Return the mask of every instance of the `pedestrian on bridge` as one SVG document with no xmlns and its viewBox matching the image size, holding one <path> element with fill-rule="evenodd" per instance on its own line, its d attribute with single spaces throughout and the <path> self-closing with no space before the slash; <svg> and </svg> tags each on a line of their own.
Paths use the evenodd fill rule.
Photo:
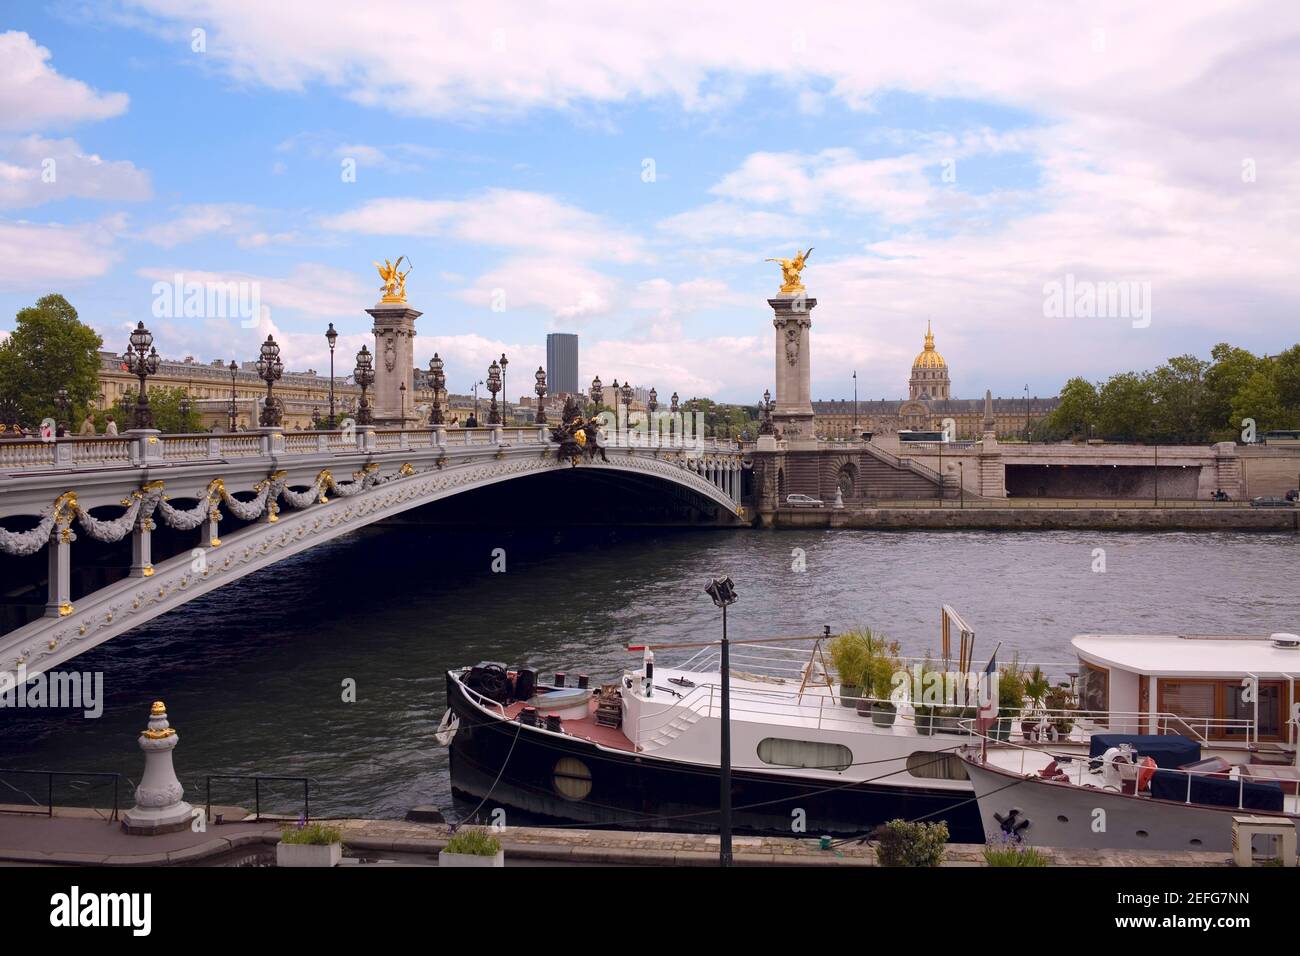
<svg viewBox="0 0 1300 956">
<path fill-rule="evenodd" d="M 80 428 L 80 435 L 88 435 L 92 436 L 97 434 L 95 423 L 92 414 L 88 412 Z"/>
</svg>

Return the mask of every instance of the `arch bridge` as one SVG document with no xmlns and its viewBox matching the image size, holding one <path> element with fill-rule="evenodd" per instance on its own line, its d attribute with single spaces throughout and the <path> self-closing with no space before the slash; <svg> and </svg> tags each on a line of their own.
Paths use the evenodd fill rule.
<svg viewBox="0 0 1300 956">
<path fill-rule="evenodd" d="M 383 430 L 360 426 L 353 432 L 293 432 L 265 429 L 250 433 L 175 435 L 136 430 L 120 436 L 0 441 L 0 559 L 9 579 L 19 564 L 46 561 L 44 604 L 31 606 L 0 638 L 0 670 L 37 675 L 194 598 L 311 547 L 414 508 L 479 488 L 561 470 L 625 479 L 638 495 L 652 488 L 668 493 L 696 525 L 735 525 L 747 519 L 741 503 L 745 461 L 736 445 L 704 438 L 685 447 L 667 438 L 609 445 L 602 455 L 573 464 L 560 456 L 546 426 Z M 130 541 L 130 563 L 123 576 L 74 596 L 74 563 L 81 534 L 102 545 Z M 154 563 L 154 534 L 164 525 L 177 552 Z M 221 532 L 222 519 L 239 528 Z"/>
</svg>

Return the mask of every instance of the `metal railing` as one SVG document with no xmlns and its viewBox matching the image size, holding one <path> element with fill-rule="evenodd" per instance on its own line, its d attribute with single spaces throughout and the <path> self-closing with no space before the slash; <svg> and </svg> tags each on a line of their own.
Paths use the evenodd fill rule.
<svg viewBox="0 0 1300 956">
<path fill-rule="evenodd" d="M 46 780 L 46 801 L 44 810 L 32 810 L 12 808 L 6 808 L 5 812 L 24 814 L 42 814 L 52 818 L 54 814 L 54 778 L 58 777 L 111 779 L 113 783 L 113 801 L 109 821 L 118 820 L 119 806 L 120 774 L 109 772 L 93 772 L 5 769 L 0 769 L 0 776 L 11 774 L 20 774 L 32 776 L 44 776 Z M 34 800 L 29 793 L 19 790 L 18 792 Z"/>
<path fill-rule="evenodd" d="M 310 778 L 293 776 L 233 775 L 207 775 L 205 779 L 205 803 L 207 820 L 212 821 L 212 784 L 213 780 L 253 781 L 255 804 L 254 822 L 261 822 L 261 783 L 266 782 L 292 782 L 301 783 L 303 790 L 303 813 L 301 817 L 304 821 L 310 820 Z"/>
</svg>

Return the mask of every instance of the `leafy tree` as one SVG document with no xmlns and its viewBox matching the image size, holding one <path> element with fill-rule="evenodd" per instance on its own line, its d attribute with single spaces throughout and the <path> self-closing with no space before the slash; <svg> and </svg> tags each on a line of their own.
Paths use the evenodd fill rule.
<svg viewBox="0 0 1300 956">
<path fill-rule="evenodd" d="M 55 401 L 59 388 L 66 388 L 72 405 L 70 426 L 80 421 L 98 396 L 99 351 L 103 339 L 92 329 L 79 321 L 75 308 L 61 295 L 52 293 L 39 299 L 35 305 L 17 311 L 15 331 L 0 345 L 0 394 L 16 403 L 21 421 L 32 425 L 47 416 L 55 417 L 57 405 Z"/>
<path fill-rule="evenodd" d="M 1232 346 L 1226 343 L 1218 343 L 1211 351 L 1212 361 L 1204 376 L 1205 386 L 1203 421 L 1208 432 L 1205 438 L 1233 439 L 1240 428 L 1240 419 L 1233 420 L 1233 400 L 1249 379 L 1263 365 L 1263 360 L 1247 350 Z"/>
<path fill-rule="evenodd" d="M 1099 406 L 1099 399 L 1097 387 L 1082 377 L 1074 377 L 1067 381 L 1060 394 L 1060 402 L 1053 412 L 1035 424 L 1031 438 L 1037 441 L 1057 441 L 1076 436 L 1087 437 L 1095 430 Z"/>
<path fill-rule="evenodd" d="M 1104 438 L 1136 442 L 1145 441 L 1152 432 L 1153 406 L 1152 390 L 1146 373 L 1123 372 L 1112 376 L 1099 390 L 1097 429 Z"/>
<path fill-rule="evenodd" d="M 1300 424 L 1300 345 L 1296 345 L 1279 354 L 1275 360 L 1276 375 L 1275 379 L 1279 401 L 1292 423 L 1290 428 Z"/>
<path fill-rule="evenodd" d="M 1275 365 L 1270 362 L 1262 365 L 1237 392 L 1232 401 L 1232 419 L 1238 423 L 1246 419 L 1255 420 L 1257 435 L 1271 429 L 1287 426 L 1289 417 L 1280 400 L 1277 379 L 1278 371 Z"/>
<path fill-rule="evenodd" d="M 1208 430 L 1206 420 L 1206 391 L 1204 376 L 1210 364 L 1189 354 L 1172 358 L 1148 376 L 1147 383 L 1152 398 L 1152 439 L 1167 442 L 1191 443 L 1202 439 Z"/>
</svg>

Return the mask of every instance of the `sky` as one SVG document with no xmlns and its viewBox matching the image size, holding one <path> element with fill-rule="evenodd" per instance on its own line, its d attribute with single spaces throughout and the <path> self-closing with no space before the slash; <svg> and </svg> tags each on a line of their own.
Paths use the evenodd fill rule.
<svg viewBox="0 0 1300 956">
<path fill-rule="evenodd" d="M 0 0 L 0 337 L 19 309 L 56 290 L 119 352 L 137 321 L 146 321 L 165 356 L 246 360 L 273 333 L 289 369 L 328 369 L 327 322 L 339 329 L 339 368 L 371 337 L 367 309 L 380 296 L 375 261 L 407 256 L 418 365 L 440 352 L 452 392 L 466 392 L 503 351 L 520 372 L 544 363 L 547 331 L 579 333 L 581 376 L 752 404 L 773 382 L 772 297 L 781 281 L 773 258 L 814 246 L 803 276 L 811 297 L 813 398 L 853 397 L 900 398 L 929 320 L 951 369 L 953 397 L 1053 395 L 1071 375 L 1097 380 L 1225 341 L 1273 354 L 1300 338 L 1300 5 L 1292 2 L 1068 3 L 713 3 L 625 0 L 619 3 L 254 0 Z M 170 309 L 158 290 L 178 276 L 191 283 L 238 282 L 257 292 L 258 314 Z M 1145 291 L 1145 317 L 1048 308 L 1049 288 L 1110 284 Z"/>
</svg>

